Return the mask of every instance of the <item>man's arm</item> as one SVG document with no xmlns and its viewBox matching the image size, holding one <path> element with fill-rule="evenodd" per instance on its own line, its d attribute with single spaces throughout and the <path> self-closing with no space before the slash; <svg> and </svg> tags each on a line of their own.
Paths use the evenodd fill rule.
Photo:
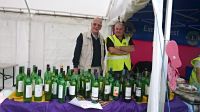
<svg viewBox="0 0 200 112">
<path fill-rule="evenodd" d="M 75 73 L 78 72 L 78 67 L 81 53 L 82 49 L 83 40 L 83 36 L 81 32 L 76 41 L 76 44 L 74 52 L 74 56 L 72 62 L 73 62 L 74 70 Z"/>
<path fill-rule="evenodd" d="M 135 45 L 133 44 L 133 40 L 131 38 L 129 41 L 129 46 L 121 46 L 117 48 L 120 49 L 122 51 L 128 52 L 129 53 L 135 50 Z"/>
<path fill-rule="evenodd" d="M 131 52 L 135 50 L 134 45 L 130 45 L 128 46 L 121 46 L 115 47 L 118 49 L 122 51 L 130 53 Z"/>
<path fill-rule="evenodd" d="M 200 84 L 200 61 L 196 61 L 195 65 L 196 73 L 197 80 Z"/>
<path fill-rule="evenodd" d="M 106 42 L 107 40 L 106 47 L 107 45 L 107 50 L 112 54 L 122 55 L 127 54 L 128 54 L 128 52 L 120 50 L 120 49 L 114 46 L 114 43 L 109 39 L 111 38 L 107 38 Z"/>
</svg>

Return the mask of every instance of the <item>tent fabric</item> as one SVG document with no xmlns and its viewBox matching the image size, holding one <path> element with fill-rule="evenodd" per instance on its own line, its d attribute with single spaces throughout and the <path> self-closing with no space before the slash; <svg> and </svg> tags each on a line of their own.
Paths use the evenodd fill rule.
<svg viewBox="0 0 200 112">
<path fill-rule="evenodd" d="M 1 51 L 0 58 L 0 63 L 16 63 L 19 65 L 23 65 L 28 67 L 28 63 L 29 59 L 28 54 L 28 48 L 30 43 L 30 66 L 35 64 L 44 72 L 46 64 L 54 65 L 58 68 L 61 64 L 65 67 L 69 64 L 72 68 L 72 60 L 75 43 L 78 36 L 80 32 L 84 32 L 90 30 L 90 27 L 92 19 L 70 17 L 44 16 L 34 15 L 31 19 L 31 26 L 30 41 L 29 38 L 29 18 L 27 14 L 9 13 L 0 13 L 0 27 L 1 27 L 0 32 L 0 53 Z M 103 24 L 101 31 L 104 37 L 110 35 L 109 31 L 111 30 L 106 26 L 107 22 L 104 19 Z"/>
<path fill-rule="evenodd" d="M 60 1 L 54 0 L 26 0 L 29 8 L 30 8 L 31 13 L 41 13 L 62 15 L 67 15 L 74 16 L 72 15 L 83 16 L 99 16 L 106 17 L 108 11 L 110 7 L 110 5 L 113 0 L 58 0 Z M 19 11 L 28 13 L 27 12 L 27 7 L 25 3 L 25 0 L 0 0 L 0 9 L 3 10 Z"/>
<path fill-rule="evenodd" d="M 153 53 L 152 66 L 151 81 L 149 91 L 148 109 L 146 110 L 149 112 L 159 112 L 164 110 L 160 110 L 160 108 L 163 106 L 161 105 L 163 104 L 159 103 L 161 96 L 160 97 L 161 87 L 161 83 L 162 65 L 163 59 L 164 38 L 162 30 L 162 26 L 163 14 L 162 16 L 163 8 L 163 0 L 154 0 L 152 1 L 153 5 L 155 18 L 154 27 L 155 25 L 154 30 L 153 47 Z M 155 8 L 156 7 L 158 8 Z"/>
<path fill-rule="evenodd" d="M 114 23 L 118 21 L 118 17 L 120 17 L 120 21 L 127 21 L 130 17 L 141 9 L 145 7 L 150 0 L 115 0 L 114 5 L 113 5 L 111 10 L 109 14 L 109 21 L 110 19 L 109 25 L 114 25 Z"/>
</svg>

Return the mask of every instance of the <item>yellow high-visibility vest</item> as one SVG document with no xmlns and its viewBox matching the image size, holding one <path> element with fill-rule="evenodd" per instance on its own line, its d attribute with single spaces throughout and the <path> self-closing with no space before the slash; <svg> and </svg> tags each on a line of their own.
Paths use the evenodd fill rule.
<svg viewBox="0 0 200 112">
<path fill-rule="evenodd" d="M 107 69 L 108 71 L 111 67 L 113 70 L 114 71 L 122 71 L 124 69 L 124 65 L 127 65 L 125 66 L 129 69 L 127 70 L 131 70 L 131 62 L 130 53 L 125 55 L 115 55 L 108 52 L 107 59 Z M 108 37 L 114 44 L 114 46 L 128 46 L 129 44 L 130 37 L 125 37 L 122 41 L 121 43 L 118 38 L 114 35 L 112 35 Z"/>
<path fill-rule="evenodd" d="M 198 81 L 196 74 L 196 72 L 195 68 L 196 70 L 195 66 L 194 68 L 196 61 L 200 61 L 200 57 L 198 57 L 194 59 L 191 61 L 192 66 L 194 67 L 191 74 L 189 81 L 190 84 L 194 84 L 199 82 Z"/>
</svg>

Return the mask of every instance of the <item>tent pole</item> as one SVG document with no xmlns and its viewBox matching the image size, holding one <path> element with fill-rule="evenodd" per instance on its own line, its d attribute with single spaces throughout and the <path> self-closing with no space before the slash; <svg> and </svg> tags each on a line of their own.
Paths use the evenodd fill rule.
<svg viewBox="0 0 200 112">
<path fill-rule="evenodd" d="M 31 14 L 30 9 L 26 0 L 24 0 L 28 10 L 29 17 L 28 26 L 29 30 L 28 43 L 28 67 L 30 67 L 30 53 L 31 47 L 30 49 L 31 45 Z"/>
<path fill-rule="evenodd" d="M 152 69 L 150 83 L 149 93 L 149 97 L 147 109 L 147 112 L 163 112 L 161 111 L 160 110 L 160 106 L 165 104 L 161 104 L 160 101 L 161 97 L 163 100 L 164 98 L 160 96 L 161 87 L 160 83 L 161 83 L 162 66 L 163 60 L 163 55 L 164 39 L 162 27 L 163 19 L 163 0 L 152 0 L 153 7 L 154 13 L 154 22 L 153 47 L 152 65 Z"/>
<path fill-rule="evenodd" d="M 168 42 L 170 39 L 170 33 L 171 25 L 172 9 L 172 0 L 167 0 L 166 9 L 165 24 L 164 40 L 163 57 L 162 71 L 161 86 L 160 96 L 164 98 L 161 98 L 160 100 L 160 104 L 165 104 L 166 92 L 167 88 L 165 87 L 169 86 L 167 84 L 167 73 L 168 61 L 168 57 L 165 51 L 166 50 L 165 47 Z M 164 105 L 161 105 L 160 109 L 162 110 L 160 111 L 164 111 Z M 169 106 L 168 108 L 170 108 Z"/>
</svg>

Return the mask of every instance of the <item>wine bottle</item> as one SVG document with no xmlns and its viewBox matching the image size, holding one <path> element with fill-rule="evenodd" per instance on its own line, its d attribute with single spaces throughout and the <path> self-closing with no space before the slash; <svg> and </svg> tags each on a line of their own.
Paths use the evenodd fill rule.
<svg viewBox="0 0 200 112">
<path fill-rule="evenodd" d="M 111 91 L 110 83 L 108 77 L 108 73 L 106 73 L 106 77 L 104 79 L 104 84 L 103 88 L 104 88 L 103 100 L 105 101 L 109 101 L 109 95 Z"/>
<path fill-rule="evenodd" d="M 99 73 L 95 72 L 95 79 L 92 84 L 92 91 L 91 98 L 93 103 L 97 103 L 99 99 L 99 85 L 98 78 L 98 74 Z"/>
<path fill-rule="evenodd" d="M 37 66 L 35 65 L 33 65 L 32 74 L 31 72 L 32 85 L 32 93 L 34 97 L 34 95 L 35 91 L 34 93 L 35 89 L 35 81 L 38 77 L 37 72 Z"/>
<path fill-rule="evenodd" d="M 99 76 L 98 75 L 99 88 L 99 99 L 102 100 L 103 98 L 103 96 L 104 92 L 103 94 L 104 90 L 103 86 L 104 82 L 103 84 L 104 80 L 103 76 L 103 72 L 102 70 Z"/>
<path fill-rule="evenodd" d="M 41 70 L 38 70 L 38 75 L 35 81 L 35 90 L 34 97 L 34 101 L 42 101 L 42 97 L 43 87 L 43 79 L 41 77 Z"/>
<path fill-rule="evenodd" d="M 56 76 L 52 77 L 52 99 L 57 99 L 58 93 L 57 95 L 58 87 L 57 89 L 58 85 L 58 81 L 59 83 L 58 78 L 58 69 L 56 69 L 55 71 L 55 75 Z"/>
<path fill-rule="evenodd" d="M 115 79 L 112 89 L 113 87 L 112 91 L 112 95 L 114 100 L 118 100 L 120 97 L 120 91 L 121 87 L 120 89 L 121 86 L 119 80 L 118 80 L 120 76 L 120 74 L 116 74 L 116 79 Z"/>
<path fill-rule="evenodd" d="M 65 96 L 66 90 L 65 91 L 66 87 L 66 83 L 64 77 L 65 79 L 65 72 L 63 71 L 62 75 L 63 75 L 59 81 L 58 82 L 58 101 L 59 103 L 63 103 L 67 100 L 65 100 Z"/>
<path fill-rule="evenodd" d="M 82 96 L 84 96 L 84 79 L 85 81 L 84 76 L 84 70 L 82 70 L 84 69 L 80 70 L 80 77 L 79 75 L 80 79 L 80 85 L 79 94 Z"/>
<path fill-rule="evenodd" d="M 45 79 L 44 80 L 45 84 L 45 88 L 44 92 L 45 96 L 45 101 L 50 101 L 51 99 L 51 97 L 52 93 L 51 95 L 52 90 L 50 89 L 52 89 L 52 85 L 50 71 L 50 67 L 51 66 L 47 65 L 47 69 L 45 73 Z"/>
<path fill-rule="evenodd" d="M 75 96 L 76 98 L 77 92 L 77 86 L 76 79 L 72 77 L 70 82 L 69 91 L 69 97 L 71 101 Z"/>
<path fill-rule="evenodd" d="M 150 74 L 146 69 L 144 73 L 145 78 L 144 82 L 145 88 L 145 93 L 144 94 L 147 98 L 148 99 L 149 92 L 150 78 Z"/>
<path fill-rule="evenodd" d="M 120 94 L 123 98 L 125 95 L 124 96 L 125 90 L 124 85 L 125 81 L 126 71 L 127 70 L 123 69 L 120 79 L 120 89 L 121 87 Z"/>
<path fill-rule="evenodd" d="M 124 96 L 124 101 L 126 102 L 130 102 L 132 97 L 132 86 L 130 81 L 130 77 L 128 73 L 127 76 L 127 77 L 124 83 L 124 89 L 125 89 L 124 93 L 125 91 Z"/>
<path fill-rule="evenodd" d="M 27 68 L 27 75 L 24 81 L 24 93 L 23 98 L 24 102 L 31 102 L 32 100 L 32 82 L 30 74 L 30 68 Z"/>
<path fill-rule="evenodd" d="M 142 87 L 141 78 L 141 74 L 138 74 L 137 79 L 136 88 L 136 92 L 135 96 L 136 102 L 141 102 L 142 100 Z"/>
<path fill-rule="evenodd" d="M 90 97 L 91 89 L 91 83 L 90 74 L 87 72 L 85 72 L 86 76 L 85 74 L 84 87 L 84 97 L 87 99 L 91 98 Z"/>
<path fill-rule="evenodd" d="M 65 93 L 66 96 L 65 97 L 67 101 L 69 98 L 69 90 L 71 78 L 70 76 L 71 72 L 71 71 L 68 67 L 67 72 L 66 76 L 65 74 L 66 87 L 66 95 Z"/>
<path fill-rule="evenodd" d="M 63 71 L 63 67 L 61 65 L 60 69 L 60 73 L 58 75 L 58 79 L 59 81 L 62 77 Z"/>
<path fill-rule="evenodd" d="M 24 72 L 24 66 L 20 66 L 19 69 L 19 73 L 16 78 L 16 96 L 18 97 L 23 96 L 23 92 L 24 88 L 23 90 L 24 85 L 24 81 L 23 83 L 25 77 Z"/>
</svg>

